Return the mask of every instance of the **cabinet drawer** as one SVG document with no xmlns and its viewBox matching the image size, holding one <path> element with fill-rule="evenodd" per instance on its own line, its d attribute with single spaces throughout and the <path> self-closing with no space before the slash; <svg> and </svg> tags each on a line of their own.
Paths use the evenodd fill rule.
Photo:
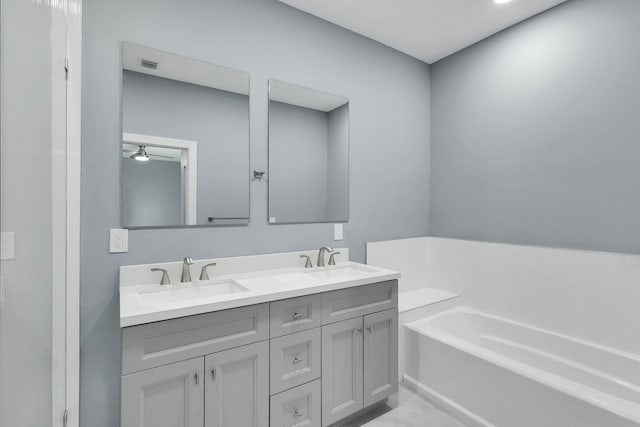
<svg viewBox="0 0 640 427">
<path fill-rule="evenodd" d="M 362 286 L 330 292 L 323 294 L 322 307 L 322 324 L 328 324 L 397 307 L 397 280 L 393 280 L 370 285 Z"/>
<path fill-rule="evenodd" d="M 269 304 L 262 304 L 215 312 L 124 328 L 122 332 L 122 344 L 123 348 L 122 371 L 126 374 L 200 356 L 267 339 L 269 334 Z"/>
<path fill-rule="evenodd" d="M 321 326 L 321 314 L 322 294 L 312 295 L 272 302 L 270 308 L 271 317 L 270 324 L 271 337 L 276 337 Z"/>
<path fill-rule="evenodd" d="M 270 394 L 275 394 L 287 389 L 291 388 L 320 377 L 321 373 L 321 328 L 309 330 L 272 339 L 270 349 Z"/>
<path fill-rule="evenodd" d="M 314 381 L 280 393 L 271 397 L 270 406 L 270 427 L 290 427 L 294 426 L 317 427 L 321 427 L 321 383 L 319 379 Z"/>
</svg>

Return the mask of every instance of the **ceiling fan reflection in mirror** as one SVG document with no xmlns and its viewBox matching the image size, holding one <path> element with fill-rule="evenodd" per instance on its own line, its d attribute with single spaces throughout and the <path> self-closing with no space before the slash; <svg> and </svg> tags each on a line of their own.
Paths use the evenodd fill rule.
<svg viewBox="0 0 640 427">
<path fill-rule="evenodd" d="M 151 160 L 157 160 L 174 161 L 179 160 L 174 156 L 168 156 L 155 153 L 151 150 L 147 151 L 147 146 L 139 145 L 137 150 L 130 150 L 125 153 L 126 156 L 137 161 L 144 162 Z"/>
</svg>

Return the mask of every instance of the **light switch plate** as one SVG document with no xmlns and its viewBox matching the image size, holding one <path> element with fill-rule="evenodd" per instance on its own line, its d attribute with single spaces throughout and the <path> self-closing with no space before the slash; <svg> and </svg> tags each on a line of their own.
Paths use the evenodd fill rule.
<svg viewBox="0 0 640 427">
<path fill-rule="evenodd" d="M 339 223 L 341 224 L 334 224 L 334 240 L 336 241 L 343 240 L 344 236 L 343 229 L 343 224 Z"/>
<path fill-rule="evenodd" d="M 2 232 L 0 239 L 0 260 L 15 260 L 15 232 Z"/>
<path fill-rule="evenodd" d="M 109 243 L 110 253 L 124 253 L 128 252 L 128 229 L 111 229 Z"/>
</svg>

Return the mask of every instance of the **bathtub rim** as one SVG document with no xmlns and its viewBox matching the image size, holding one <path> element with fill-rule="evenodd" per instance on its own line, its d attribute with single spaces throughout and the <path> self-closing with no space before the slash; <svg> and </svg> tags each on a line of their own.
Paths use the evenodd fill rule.
<svg viewBox="0 0 640 427">
<path fill-rule="evenodd" d="M 444 316 L 459 313 L 473 314 L 489 318 L 550 335 L 631 359 L 640 363 L 640 356 L 632 353 L 590 342 L 538 327 L 485 312 L 465 306 L 459 306 L 404 325 L 408 329 L 418 334 L 423 335 L 450 346 L 517 374 L 562 392 L 636 423 L 640 426 L 640 403 L 636 403 L 584 385 L 500 354 L 464 340 L 433 325 L 431 321 Z"/>
</svg>

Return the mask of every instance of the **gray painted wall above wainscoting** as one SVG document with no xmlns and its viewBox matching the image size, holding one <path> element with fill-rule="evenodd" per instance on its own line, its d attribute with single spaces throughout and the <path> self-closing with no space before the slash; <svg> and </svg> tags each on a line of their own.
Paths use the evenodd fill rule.
<svg viewBox="0 0 640 427">
<path fill-rule="evenodd" d="M 435 236 L 533 245 L 636 253 L 640 253 L 640 54 L 638 47 L 640 6 L 639 0 L 572 0 L 438 62 L 431 67 L 431 193 L 430 232 Z"/>
<path fill-rule="evenodd" d="M 191 0 L 180 2 L 165 0 L 83 0 L 82 210 L 81 305 L 81 426 L 116 427 L 120 424 L 120 335 L 117 273 L 120 265 L 181 260 L 186 255 L 203 258 L 302 250 L 333 243 L 333 224 L 267 225 L 267 182 L 254 181 L 251 185 L 251 224 L 245 227 L 138 230 L 129 231 L 129 254 L 108 254 L 108 229 L 120 227 L 120 121 L 121 41 L 128 41 L 251 73 L 251 169 L 267 169 L 267 81 L 272 78 L 344 96 L 350 100 L 350 222 L 345 225 L 345 240 L 339 244 L 349 247 L 354 260 L 363 261 L 366 241 L 427 235 L 428 231 L 429 199 L 429 67 L 424 63 L 273 0 Z"/>
</svg>

